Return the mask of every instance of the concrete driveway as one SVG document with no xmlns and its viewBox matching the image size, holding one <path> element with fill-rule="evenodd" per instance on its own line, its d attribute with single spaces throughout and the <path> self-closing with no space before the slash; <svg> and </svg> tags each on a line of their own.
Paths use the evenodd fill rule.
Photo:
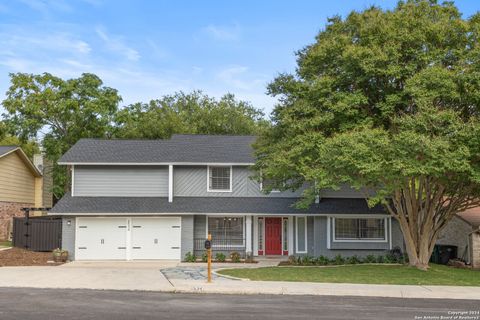
<svg viewBox="0 0 480 320">
<path fill-rule="evenodd" d="M 118 262 L 96 262 L 73 262 L 55 267 L 51 266 L 33 267 L 4 267 L 0 268 L 0 287 L 22 287 L 45 288 L 97 289 L 114 290 L 140 290 L 173 292 L 174 288 L 160 271 L 162 269 L 176 266 L 179 261 L 163 261 L 159 262 L 141 261 L 130 262 L 124 261 Z"/>
</svg>

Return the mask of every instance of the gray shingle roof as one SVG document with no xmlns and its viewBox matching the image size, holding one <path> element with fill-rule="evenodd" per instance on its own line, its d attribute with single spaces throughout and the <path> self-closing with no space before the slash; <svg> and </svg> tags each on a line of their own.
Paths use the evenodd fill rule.
<svg viewBox="0 0 480 320">
<path fill-rule="evenodd" d="M 201 135 L 173 135 L 171 139 L 165 140 L 113 140 L 91 139 L 81 139 L 60 158 L 59 163 L 254 163 L 253 152 L 251 145 L 255 140 L 254 136 Z"/>
<path fill-rule="evenodd" d="M 175 197 L 173 202 L 169 203 L 167 198 L 153 197 L 72 197 L 66 194 L 54 207 L 49 214 L 120 214 L 162 214 L 195 213 L 212 214 L 218 213 L 243 214 L 320 214 L 324 213 L 333 214 L 382 214 L 386 213 L 383 208 L 379 206 L 369 209 L 364 199 L 342 198 L 322 198 L 319 204 L 313 204 L 308 210 L 300 210 L 293 207 L 294 202 L 299 199 L 289 198 L 247 197 Z"/>
<path fill-rule="evenodd" d="M 18 146 L 0 146 L 0 156 L 2 156 L 7 153 L 18 148 Z"/>
</svg>

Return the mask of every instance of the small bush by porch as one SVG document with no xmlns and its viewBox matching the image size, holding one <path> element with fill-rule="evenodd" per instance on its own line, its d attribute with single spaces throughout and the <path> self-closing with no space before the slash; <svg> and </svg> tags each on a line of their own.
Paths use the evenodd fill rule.
<svg viewBox="0 0 480 320">
<path fill-rule="evenodd" d="M 480 271 L 469 269 L 459 269 L 441 265 L 431 264 L 430 270 L 426 271 L 419 270 L 416 268 L 403 265 L 351 265 L 316 267 L 277 267 L 230 269 L 218 271 L 219 274 L 259 281 L 285 281 L 308 282 L 337 283 L 376 284 L 419 285 L 471 286 L 480 286 Z"/>
</svg>

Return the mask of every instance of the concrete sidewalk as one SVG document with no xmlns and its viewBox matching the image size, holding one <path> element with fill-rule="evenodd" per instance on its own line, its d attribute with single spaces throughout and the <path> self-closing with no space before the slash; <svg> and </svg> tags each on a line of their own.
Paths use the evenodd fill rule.
<svg viewBox="0 0 480 320">
<path fill-rule="evenodd" d="M 130 290 L 185 293 L 254 294 L 349 296 L 390 297 L 401 298 L 473 299 L 480 300 L 480 287 L 430 286 L 380 285 L 291 282 L 245 281 L 222 278 L 209 284 L 204 280 L 197 280 L 177 278 L 167 278 L 160 270 L 175 268 L 185 268 L 183 264 L 173 261 L 165 262 L 81 262 L 71 263 L 56 267 L 0 267 L 0 287 L 23 287 L 46 288 L 121 290 Z"/>
</svg>

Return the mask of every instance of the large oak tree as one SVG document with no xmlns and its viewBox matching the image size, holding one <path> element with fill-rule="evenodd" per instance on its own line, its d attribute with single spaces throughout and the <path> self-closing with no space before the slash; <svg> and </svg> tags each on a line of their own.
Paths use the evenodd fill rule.
<svg viewBox="0 0 480 320">
<path fill-rule="evenodd" d="M 270 187 L 295 189 L 307 182 L 310 186 L 298 206 L 307 206 L 323 188 L 336 188 L 345 183 L 359 189 L 365 188 L 376 190 L 375 196 L 365 195 L 371 205 L 381 203 L 398 222 L 403 234 L 410 264 L 421 269 L 427 269 L 430 256 L 439 233 L 456 213 L 479 204 L 480 186 L 480 127 L 479 123 L 480 89 L 480 14 L 465 19 L 451 2 L 440 4 L 434 1 L 401 1 L 392 11 L 373 7 L 361 12 L 352 12 L 345 18 L 333 17 L 317 36 L 315 42 L 298 52 L 298 67 L 295 74 L 280 74 L 269 86 L 269 93 L 278 97 L 280 102 L 273 111 L 274 127 L 261 136 L 257 144 L 258 173 L 277 182 Z"/>
<path fill-rule="evenodd" d="M 7 112 L 3 115 L 13 135 L 18 137 L 23 141 L 30 139 L 37 139 L 41 141 L 48 159 L 54 163 L 53 174 L 54 188 L 53 193 L 58 199 L 69 187 L 69 176 L 64 166 L 58 166 L 55 161 L 81 138 L 101 138 L 110 136 L 112 120 L 117 111 L 121 98 L 115 89 L 104 86 L 100 78 L 92 74 L 83 74 L 78 78 L 65 80 L 47 73 L 39 75 L 21 73 L 11 74 L 11 84 L 2 103 Z"/>
</svg>

